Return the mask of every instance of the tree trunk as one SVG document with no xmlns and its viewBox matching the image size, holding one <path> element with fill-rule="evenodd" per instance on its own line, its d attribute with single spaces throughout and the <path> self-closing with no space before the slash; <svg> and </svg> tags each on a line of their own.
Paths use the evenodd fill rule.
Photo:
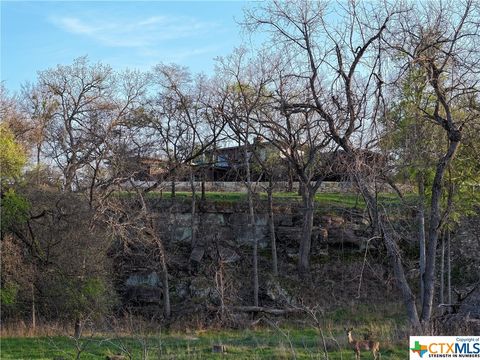
<svg viewBox="0 0 480 360">
<path fill-rule="evenodd" d="M 366 204 L 369 216 L 372 224 L 371 225 L 374 233 L 381 233 L 379 221 L 381 220 L 379 215 L 377 203 L 377 197 L 373 194 L 372 194 L 367 185 L 367 180 L 363 176 L 363 175 L 358 173 L 354 173 L 353 176 L 358 187 Z"/>
<path fill-rule="evenodd" d="M 259 289 L 258 266 L 258 243 L 256 231 L 256 224 L 254 210 L 253 195 L 250 176 L 250 168 L 247 164 L 247 176 L 248 198 L 249 210 L 250 224 L 250 228 L 253 244 L 253 288 L 254 306 L 258 306 L 259 302 Z"/>
<path fill-rule="evenodd" d="M 201 201 L 205 201 L 206 200 L 205 189 L 205 170 L 206 169 L 202 168 L 202 172 L 201 189 Z"/>
<path fill-rule="evenodd" d="M 378 222 L 382 233 L 388 256 L 393 267 L 394 274 L 397 285 L 402 294 L 403 300 L 406 307 L 409 320 L 412 326 L 417 329 L 420 329 L 420 323 L 416 305 L 415 297 L 410 287 L 406 278 L 402 262 L 402 259 L 399 247 L 390 228 L 385 225 L 383 219 L 379 219 Z"/>
<path fill-rule="evenodd" d="M 444 304 L 444 287 L 445 281 L 444 277 L 445 271 L 445 236 L 446 235 L 442 236 L 441 247 L 440 268 L 440 293 L 439 295 L 441 304 Z"/>
<path fill-rule="evenodd" d="M 248 194 L 249 215 L 249 219 L 250 231 L 253 243 L 253 300 L 254 306 L 258 306 L 259 302 L 259 289 L 258 266 L 258 244 L 256 230 L 256 225 L 254 209 L 253 197 L 253 193 L 251 181 L 250 160 L 248 154 L 248 143 L 249 142 L 245 141 L 244 149 L 244 153 L 246 173 L 246 183 Z M 247 132 L 246 139 L 248 139 L 248 130 Z"/>
<path fill-rule="evenodd" d="M 447 231 L 447 295 L 448 303 L 452 305 L 452 297 L 451 278 L 451 235 L 450 231 Z"/>
<path fill-rule="evenodd" d="M 428 247 L 426 251 L 425 286 L 424 300 L 422 306 L 422 314 L 421 318 L 422 322 L 428 322 L 431 317 L 433 306 L 433 302 L 435 290 L 435 266 L 437 245 L 441 222 L 441 196 L 443 188 L 443 180 L 446 169 L 448 165 L 454 156 L 459 144 L 460 140 L 456 140 L 459 135 L 457 133 L 449 134 L 449 138 L 454 139 L 450 141 L 449 147 L 446 154 L 438 163 L 434 180 L 432 185 L 431 206 L 428 239 Z"/>
<path fill-rule="evenodd" d="M 194 177 L 192 169 L 190 169 L 190 185 L 192 194 L 191 213 L 191 245 L 192 249 L 194 248 L 196 241 L 196 192 L 194 180 Z"/>
<path fill-rule="evenodd" d="M 290 165 L 288 167 L 288 183 L 287 192 L 293 192 L 293 172 Z"/>
<path fill-rule="evenodd" d="M 298 196 L 303 196 L 303 195 L 305 191 L 305 184 L 301 181 L 299 181 L 299 185 L 298 192 L 297 191 Z"/>
<path fill-rule="evenodd" d="M 218 292 L 219 292 L 220 298 L 220 313 L 221 321 L 225 320 L 226 309 L 225 304 L 225 296 L 224 275 L 224 267 L 222 259 L 219 257 L 218 262 L 219 260 L 219 264 L 218 269 L 215 274 L 216 287 Z"/>
<path fill-rule="evenodd" d="M 176 184 L 175 177 L 173 177 L 171 181 L 171 197 L 173 200 L 176 196 Z"/>
<path fill-rule="evenodd" d="M 33 281 L 31 285 L 32 297 L 32 305 L 31 309 L 32 323 L 32 330 L 35 331 L 36 327 L 36 318 L 35 299 L 35 288 L 33 283 Z"/>
<path fill-rule="evenodd" d="M 302 233 L 300 245 L 299 255 L 298 270 L 301 277 L 308 276 L 309 272 L 309 260 L 311 245 L 311 239 L 313 226 L 314 206 L 314 194 L 310 186 L 301 182 L 300 184 L 302 189 L 303 213 L 303 220 Z"/>
<path fill-rule="evenodd" d="M 165 257 L 163 255 L 162 259 L 162 263 L 163 285 L 164 307 L 164 315 L 166 318 L 170 318 L 171 314 L 170 295 L 169 290 L 168 269 L 166 263 Z"/>
<path fill-rule="evenodd" d="M 41 148 L 41 144 L 38 144 L 37 146 L 36 159 L 36 180 L 38 186 L 40 183 L 40 164 Z"/>
<path fill-rule="evenodd" d="M 70 192 L 74 190 L 73 184 L 76 172 L 74 166 L 70 164 L 68 164 L 65 170 L 65 191 Z"/>
<path fill-rule="evenodd" d="M 75 321 L 74 330 L 74 337 L 75 339 L 79 339 L 81 337 L 82 331 L 82 324 L 81 320 L 79 316 L 77 316 Z"/>
<path fill-rule="evenodd" d="M 425 200 L 425 196 L 424 179 L 423 174 L 418 176 L 418 191 L 419 195 L 418 216 L 418 229 L 419 247 L 419 251 L 420 265 L 419 263 L 420 271 L 420 291 L 421 303 L 423 303 L 424 294 L 425 290 L 424 282 L 425 268 L 425 209 L 424 204 Z"/>
<path fill-rule="evenodd" d="M 161 241 L 161 240 L 156 237 L 155 238 L 160 255 L 161 270 L 162 276 L 163 294 L 163 298 L 164 314 L 165 318 L 170 318 L 171 314 L 170 294 L 169 290 L 168 267 L 167 266 L 165 250 Z"/>
<path fill-rule="evenodd" d="M 403 300 L 406 307 L 409 320 L 412 326 L 417 329 L 420 329 L 420 322 L 416 305 L 416 299 L 408 283 L 402 262 L 402 256 L 393 231 L 388 225 L 388 219 L 384 219 L 379 213 L 375 198 L 368 188 L 366 181 L 361 174 L 355 173 L 354 178 L 360 190 L 368 208 L 373 224 L 373 228 L 379 231 L 382 236 L 387 252 L 390 261 L 392 265 L 396 282 L 399 289 L 401 291 Z"/>
<path fill-rule="evenodd" d="M 272 268 L 273 274 L 276 278 L 278 275 L 278 262 L 277 258 L 276 239 L 274 219 L 273 202 L 273 184 L 270 179 L 269 184 L 267 191 L 268 199 L 269 218 L 270 238 L 271 242 L 272 262 Z"/>
</svg>

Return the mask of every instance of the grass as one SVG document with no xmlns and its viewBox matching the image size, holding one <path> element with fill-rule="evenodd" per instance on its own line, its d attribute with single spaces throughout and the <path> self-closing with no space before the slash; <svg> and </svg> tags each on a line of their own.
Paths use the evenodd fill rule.
<svg viewBox="0 0 480 360">
<path fill-rule="evenodd" d="M 315 197 L 316 203 L 321 206 L 334 206 L 350 208 L 358 207 L 363 209 L 365 205 L 362 197 L 352 193 L 317 193 Z M 243 192 L 205 192 L 206 200 L 215 202 L 232 203 L 247 201 L 247 193 Z M 296 192 L 276 192 L 274 195 L 274 201 L 276 204 L 280 204 L 292 202 L 301 203 L 302 199 Z M 171 198 L 171 192 L 147 192 L 147 197 L 154 199 L 162 198 L 169 199 Z M 187 200 L 191 198 L 191 192 L 176 192 L 177 199 L 182 200 Z M 259 196 L 262 201 L 267 201 L 267 193 L 260 192 Z M 121 195 L 126 195 L 126 193 Z"/>
<path fill-rule="evenodd" d="M 81 354 L 80 359 L 105 359 L 106 356 L 121 353 L 122 347 L 132 353 L 132 359 L 142 359 L 143 348 L 142 343 L 146 344 L 149 359 L 291 359 L 295 357 L 299 359 L 318 359 L 323 358 L 321 340 L 316 330 L 310 329 L 284 329 L 280 331 L 273 329 L 234 331 L 201 331 L 190 334 L 175 334 L 151 335 L 143 337 L 124 337 L 110 338 L 105 336 L 82 339 L 85 349 Z M 68 337 L 36 337 L 32 338 L 3 338 L 1 342 L 1 359 L 52 359 L 59 357 L 66 359 L 74 359 L 76 354 L 74 341 Z M 353 358 L 353 352 L 348 348 L 343 335 L 336 332 L 332 334 L 338 339 L 339 345 L 329 339 L 331 333 L 326 333 L 329 358 L 333 360 Z M 400 343 L 382 343 L 382 359 L 401 360 L 408 358 L 408 345 L 406 341 Z M 211 346 L 215 344 L 225 345 L 227 352 L 223 354 L 213 354 Z M 364 357 L 368 358 L 366 353 Z"/>
<path fill-rule="evenodd" d="M 362 209 L 366 206 L 361 194 L 351 193 L 318 192 L 315 196 L 315 202 L 319 205 L 331 205 L 348 208 L 352 208 L 356 207 Z M 236 202 L 247 201 L 247 192 L 205 192 L 206 201 L 221 202 L 229 202 L 234 203 Z M 296 202 L 301 203 L 302 198 L 297 192 L 274 192 L 274 203 L 281 203 Z M 387 205 L 392 205 L 399 204 L 400 200 L 396 194 L 390 193 L 381 193 L 378 200 Z M 147 197 L 154 199 L 162 198 L 171 199 L 171 192 L 165 191 L 163 192 L 151 192 L 147 193 Z M 191 192 L 176 192 L 176 197 L 180 200 L 187 200 L 191 198 Z M 267 200 L 267 194 L 264 192 L 258 192 L 260 200 Z M 407 194 L 406 199 L 409 200 L 411 196 Z M 125 197 L 128 193 L 125 192 L 121 194 Z M 200 197 L 199 192 L 196 197 Z"/>
<path fill-rule="evenodd" d="M 318 330 L 294 319 L 284 319 L 279 329 L 271 321 L 262 322 L 262 328 L 239 330 L 189 330 L 182 332 L 155 332 L 156 327 L 140 322 L 132 328 L 138 329 L 135 336 L 124 332 L 117 335 L 110 333 L 98 333 L 91 337 L 86 336 L 80 341 L 85 348 L 79 359 L 105 359 L 107 355 L 120 354 L 123 348 L 132 354 L 132 359 L 142 359 L 143 349 L 148 349 L 148 359 L 310 359 L 324 359 L 323 346 Z M 329 360 L 345 360 L 354 358 L 343 330 L 343 326 L 355 326 L 354 337 L 361 340 L 365 334 L 371 334 L 371 338 L 380 341 L 382 360 L 403 360 L 408 358 L 407 322 L 402 304 L 394 302 L 386 304 L 352 305 L 325 312 L 321 318 L 322 328 L 326 341 Z M 0 338 L 1 344 L 0 358 L 9 360 L 32 359 L 76 359 L 75 341 L 67 336 L 46 336 L 28 337 L 7 336 Z M 224 345 L 228 351 L 224 354 L 213 354 L 212 345 Z M 364 353 L 362 359 L 371 359 L 371 354 Z"/>
</svg>

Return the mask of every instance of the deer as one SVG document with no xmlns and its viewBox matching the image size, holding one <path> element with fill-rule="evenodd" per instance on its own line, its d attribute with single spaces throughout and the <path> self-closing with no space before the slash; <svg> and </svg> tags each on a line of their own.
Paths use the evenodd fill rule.
<svg viewBox="0 0 480 360">
<path fill-rule="evenodd" d="M 353 328 L 348 329 L 344 328 L 348 338 L 348 341 L 355 354 L 355 359 L 360 360 L 360 354 L 361 350 L 367 350 L 371 351 L 373 355 L 373 359 L 376 360 L 380 358 L 380 343 L 376 341 L 370 340 L 355 340 L 352 335 Z"/>
</svg>

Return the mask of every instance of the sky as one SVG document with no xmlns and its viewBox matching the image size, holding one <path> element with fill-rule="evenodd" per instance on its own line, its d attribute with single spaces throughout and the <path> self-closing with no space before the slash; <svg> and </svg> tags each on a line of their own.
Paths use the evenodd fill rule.
<svg viewBox="0 0 480 360">
<path fill-rule="evenodd" d="M 100 62 L 111 65 L 115 70 L 132 69 L 147 70 L 159 63 L 175 63 L 189 67 L 194 72 L 212 73 L 214 68 L 214 57 L 227 55 L 244 41 L 249 42 L 237 22 L 242 20 L 243 10 L 248 4 L 242 1 L 57 1 L 50 2 L 40 1 L 7 1 L 1 0 L 1 78 L 6 88 L 13 92 L 18 91 L 25 82 L 35 82 L 37 71 L 54 67 L 58 64 L 70 64 L 75 58 L 87 55 L 92 62 Z"/>
</svg>

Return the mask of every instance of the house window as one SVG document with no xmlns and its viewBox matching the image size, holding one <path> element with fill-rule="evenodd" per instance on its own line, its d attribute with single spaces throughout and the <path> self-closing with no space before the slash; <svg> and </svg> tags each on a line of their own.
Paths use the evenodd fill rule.
<svg viewBox="0 0 480 360">
<path fill-rule="evenodd" d="M 223 167 L 227 167 L 229 166 L 228 161 L 228 157 L 225 155 L 218 155 L 217 158 L 217 166 Z"/>
</svg>

